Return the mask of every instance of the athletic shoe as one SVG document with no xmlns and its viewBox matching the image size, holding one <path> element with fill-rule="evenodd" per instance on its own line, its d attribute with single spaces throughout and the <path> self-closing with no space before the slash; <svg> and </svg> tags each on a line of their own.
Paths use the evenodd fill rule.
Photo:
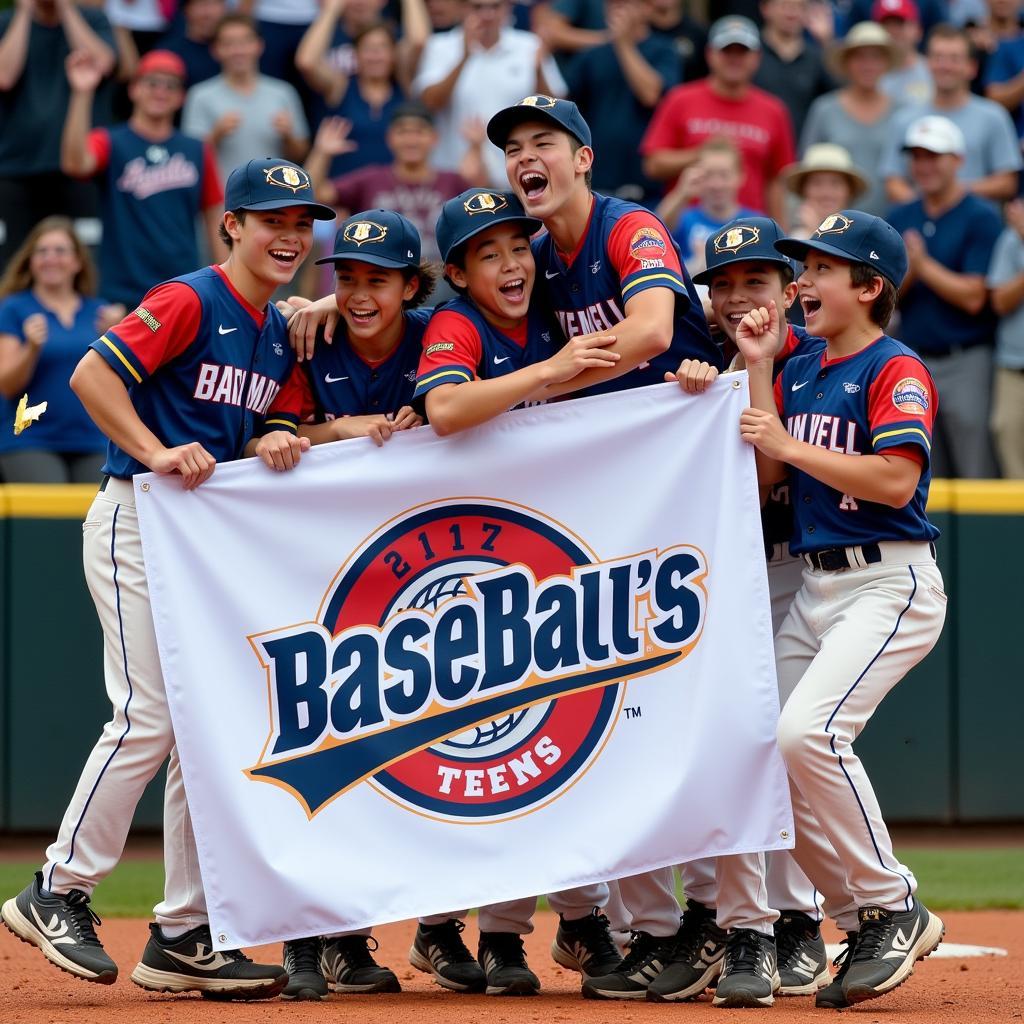
<svg viewBox="0 0 1024 1024">
<path fill-rule="evenodd" d="M 767 1007 L 773 1005 L 775 992 L 780 988 L 780 982 L 774 938 L 750 929 L 735 929 L 728 934 L 722 968 L 712 1005 L 730 1008 L 746 1008 Z"/>
<path fill-rule="evenodd" d="M 618 970 L 623 960 L 612 938 L 608 918 L 595 908 L 591 914 L 579 919 L 567 920 L 560 915 L 560 923 L 551 947 L 552 957 L 558 965 L 582 974 L 586 978 L 606 976 Z"/>
<path fill-rule="evenodd" d="M 805 913 L 794 911 L 782 911 L 774 926 L 774 930 L 778 959 L 778 969 L 781 981 L 780 995 L 787 996 L 812 995 L 831 981 L 826 950 L 818 923 Z"/>
<path fill-rule="evenodd" d="M 681 925 L 675 939 L 669 962 L 662 972 L 649 986 L 646 995 L 647 1000 L 659 1002 L 685 1001 L 700 995 L 713 983 L 720 973 L 728 934 L 715 923 L 715 911 L 692 899 L 687 902 Z"/>
<path fill-rule="evenodd" d="M 318 937 L 310 937 L 285 942 L 283 948 L 283 965 L 289 976 L 288 982 L 281 994 L 282 999 L 301 1001 L 318 1001 L 328 994 L 328 987 L 320 963 L 322 940 Z"/>
<path fill-rule="evenodd" d="M 843 988 L 843 983 L 852 964 L 852 951 L 857 941 L 857 932 L 849 932 L 842 942 L 843 948 L 833 961 L 833 966 L 837 967 L 838 971 L 830 983 L 818 991 L 815 998 L 815 1006 L 819 1008 L 842 1009 L 851 1005 L 844 995 Z"/>
<path fill-rule="evenodd" d="M 478 951 L 478 960 L 486 975 L 486 994 L 512 996 L 535 995 L 540 991 L 540 981 L 529 967 L 525 956 L 522 937 L 516 933 L 498 932 L 481 933 Z"/>
<path fill-rule="evenodd" d="M 66 894 L 49 893 L 42 889 L 42 872 L 36 872 L 34 879 L 22 892 L 4 903 L 0 915 L 8 929 L 24 942 L 37 946 L 48 960 L 63 971 L 81 979 L 102 984 L 114 984 L 119 968 L 104 951 L 94 928 L 102 921 L 89 906 L 90 896 L 75 888 Z"/>
<path fill-rule="evenodd" d="M 582 986 L 582 993 L 585 998 L 602 999 L 644 999 L 649 985 L 660 975 L 669 961 L 675 941 L 675 935 L 668 937 L 658 937 L 636 930 L 632 935 L 629 951 L 617 970 L 604 976 L 586 978 Z"/>
<path fill-rule="evenodd" d="M 332 990 L 344 993 L 397 993 L 402 990 L 397 976 L 390 968 L 377 964 L 372 955 L 379 947 L 376 939 L 371 936 L 359 935 L 350 935 L 324 939 L 320 960 L 320 966 Z"/>
<path fill-rule="evenodd" d="M 131 980 L 144 989 L 161 992 L 200 991 L 205 998 L 228 1000 L 270 998 L 282 992 L 290 978 L 283 966 L 255 964 L 239 950 L 214 951 L 209 925 L 198 926 L 173 939 L 165 938 L 159 926 L 150 923 L 150 936 L 141 960 L 132 973 Z"/>
<path fill-rule="evenodd" d="M 458 992 L 483 992 L 486 988 L 486 976 L 480 965 L 472 956 L 461 937 L 461 933 L 465 926 L 463 921 L 450 919 L 441 924 L 433 926 L 419 925 L 409 955 L 411 965 L 422 972 L 432 974 L 436 982 L 443 987 Z"/>
<path fill-rule="evenodd" d="M 872 906 L 859 909 L 860 927 L 852 958 L 852 963 L 843 984 L 844 995 L 851 1004 L 878 997 L 896 988 L 910 976 L 916 961 L 926 957 L 938 947 L 944 935 L 943 921 L 928 911 L 920 901 L 916 900 L 912 910 L 900 912 Z"/>
</svg>

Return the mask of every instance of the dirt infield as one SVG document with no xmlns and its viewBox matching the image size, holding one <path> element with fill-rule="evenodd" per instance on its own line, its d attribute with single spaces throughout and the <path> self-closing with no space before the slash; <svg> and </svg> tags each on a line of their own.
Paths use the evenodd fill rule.
<svg viewBox="0 0 1024 1024">
<path fill-rule="evenodd" d="M 321 1003 L 287 1003 L 217 1004 L 190 995 L 170 996 L 144 993 L 127 979 L 147 937 L 145 921 L 110 920 L 100 930 L 107 950 L 122 968 L 122 979 L 109 988 L 76 981 L 47 964 L 36 950 L 16 940 L 5 928 L 0 933 L 0 954 L 4 971 L 2 1020 L 22 1024 L 115 1024 L 186 1024 L 193 1021 L 215 1024 L 267 1021 L 280 1024 L 290 1021 L 335 1022 L 342 1016 L 363 1024 L 477 1024 L 544 1024 L 610 1021 L 644 1024 L 669 1018 L 683 1022 L 771 1021 L 775 1024 L 826 1019 L 835 1011 L 815 1010 L 811 998 L 783 999 L 764 1012 L 716 1010 L 707 999 L 675 1006 L 640 1003 L 591 1002 L 580 999 L 578 976 L 561 970 L 551 960 L 547 950 L 555 929 L 554 914 L 539 915 L 535 933 L 526 940 L 531 965 L 541 978 L 544 992 L 538 997 L 518 1000 L 447 994 L 409 966 L 406 957 L 413 929 L 409 922 L 379 928 L 380 960 L 397 970 L 404 990 L 399 996 L 333 996 Z M 918 965 L 911 981 L 890 995 L 843 1012 L 848 1020 L 887 1024 L 943 1022 L 1009 1024 L 1024 1020 L 1024 912 L 946 912 L 947 942 L 1003 947 L 1010 955 L 959 960 L 932 958 Z M 280 949 L 268 946 L 257 953 L 276 960 Z"/>
</svg>

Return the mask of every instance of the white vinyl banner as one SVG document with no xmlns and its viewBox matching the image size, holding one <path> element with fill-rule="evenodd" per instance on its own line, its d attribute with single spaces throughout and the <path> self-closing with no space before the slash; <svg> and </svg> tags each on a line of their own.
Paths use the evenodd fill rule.
<svg viewBox="0 0 1024 1024">
<path fill-rule="evenodd" d="M 778 710 L 764 554 L 752 449 L 739 440 L 738 416 L 748 402 L 745 375 L 730 375 L 694 398 L 669 385 L 521 410 L 456 437 L 440 438 L 428 427 L 397 434 L 380 449 L 365 438 L 314 448 L 295 471 L 276 475 L 254 459 L 220 466 L 206 485 L 187 493 L 174 478 L 136 477 L 136 494 L 156 629 L 215 940 L 223 948 L 333 932 L 543 893 L 717 854 L 792 847 L 792 826 L 785 770 L 774 741 Z"/>
</svg>

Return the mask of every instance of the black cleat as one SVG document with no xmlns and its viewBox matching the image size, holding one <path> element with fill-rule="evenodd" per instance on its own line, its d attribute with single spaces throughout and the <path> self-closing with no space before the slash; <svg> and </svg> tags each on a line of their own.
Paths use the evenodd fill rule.
<svg viewBox="0 0 1024 1024">
<path fill-rule="evenodd" d="M 688 900 L 667 966 L 648 988 L 646 996 L 648 1001 L 665 1002 L 683 1001 L 699 996 L 713 983 L 720 973 L 728 934 L 716 924 L 715 911 L 693 900 Z"/>
<path fill-rule="evenodd" d="M 540 981 L 529 967 L 524 953 L 522 937 L 517 934 L 504 932 L 481 933 L 478 951 L 478 960 L 486 975 L 486 994 L 511 996 L 534 995 L 540 991 Z"/>
<path fill-rule="evenodd" d="M 283 965 L 289 976 L 289 981 L 281 993 L 281 998 L 298 1001 L 318 1001 L 328 994 L 328 987 L 320 966 L 320 958 L 322 943 L 321 937 L 309 937 L 285 942 L 283 946 Z"/>
<path fill-rule="evenodd" d="M 860 927 L 850 966 L 843 983 L 843 991 L 848 1003 L 857 1003 L 881 996 L 902 984 L 912 973 L 915 962 L 926 957 L 938 947 L 944 935 L 943 921 L 928 911 L 920 901 L 916 900 L 910 911 L 892 911 L 877 907 L 862 907 L 858 912 Z"/>
<path fill-rule="evenodd" d="M 141 960 L 132 973 L 131 980 L 144 989 L 161 992 L 199 991 L 206 998 L 225 1000 L 269 999 L 282 992 L 289 980 L 288 972 L 282 966 L 256 964 L 239 950 L 214 951 L 209 925 L 200 925 L 173 939 L 165 938 L 159 926 L 150 924 L 151 934 Z"/>
<path fill-rule="evenodd" d="M 773 937 L 765 935 L 751 929 L 735 929 L 729 933 L 721 972 L 712 1005 L 730 1008 L 745 1008 L 768 1007 L 774 1004 L 774 996 L 781 985 L 777 967 L 777 956 Z"/>
<path fill-rule="evenodd" d="M 324 939 L 320 963 L 323 972 L 333 991 L 344 993 L 396 993 L 401 991 L 401 986 L 396 975 L 390 968 L 377 964 L 372 955 L 379 947 L 373 936 L 351 935 Z"/>
<path fill-rule="evenodd" d="M 662 972 L 669 961 L 675 942 L 675 935 L 667 937 L 657 937 L 645 932 L 633 932 L 629 952 L 615 971 L 603 976 L 586 978 L 581 986 L 584 998 L 633 1000 L 645 998 L 649 986 Z"/>
<path fill-rule="evenodd" d="M 410 964 L 421 972 L 432 974 L 436 982 L 443 987 L 458 992 L 483 992 L 486 988 L 486 979 L 484 971 L 469 951 L 461 937 L 461 933 L 465 926 L 463 921 L 450 919 L 441 924 L 433 926 L 418 925 L 409 957 Z"/>
<path fill-rule="evenodd" d="M 586 978 L 598 977 L 610 974 L 618 970 L 623 960 L 611 936 L 608 918 L 595 908 L 593 912 L 580 919 L 567 920 L 560 915 L 560 923 L 551 947 L 552 958 L 561 966 L 579 973 Z"/>
<path fill-rule="evenodd" d="M 857 940 L 858 932 L 848 932 L 843 942 L 843 948 L 834 960 L 832 965 L 838 968 L 837 973 L 829 984 L 818 990 L 815 997 L 815 1006 L 819 1008 L 842 1009 L 851 1005 L 846 998 L 843 992 L 843 984 L 852 963 L 852 952 Z"/>
<path fill-rule="evenodd" d="M 812 995 L 831 981 L 826 950 L 818 923 L 805 913 L 793 910 L 781 912 L 774 926 L 775 939 L 778 957 L 778 969 L 781 981 L 780 996 Z"/>
<path fill-rule="evenodd" d="M 48 960 L 62 970 L 78 978 L 100 984 L 114 984 L 119 968 L 105 952 L 94 929 L 101 921 L 89 905 L 90 897 L 80 890 L 74 888 L 67 894 L 48 893 L 42 890 L 42 872 L 36 872 L 34 879 L 21 893 L 5 902 L 0 913 L 7 928 L 24 942 L 37 946 Z"/>
</svg>

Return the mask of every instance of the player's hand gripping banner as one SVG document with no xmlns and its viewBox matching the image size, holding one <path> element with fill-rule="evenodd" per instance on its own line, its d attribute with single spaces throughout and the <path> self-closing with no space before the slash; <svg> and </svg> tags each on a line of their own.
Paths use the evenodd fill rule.
<svg viewBox="0 0 1024 1024">
<path fill-rule="evenodd" d="M 670 385 L 523 410 L 454 438 L 438 438 L 429 427 L 398 433 L 381 450 L 363 438 L 313 449 L 291 473 L 275 474 L 254 459 L 221 466 L 202 488 L 186 493 L 176 478 L 136 477 L 136 490 L 155 624 L 216 942 L 229 947 L 338 931 L 551 891 L 715 854 L 790 847 L 792 826 L 785 771 L 774 742 L 778 705 L 753 449 L 739 441 L 738 419 L 748 400 L 744 377 L 732 376 L 695 398 Z"/>
</svg>

